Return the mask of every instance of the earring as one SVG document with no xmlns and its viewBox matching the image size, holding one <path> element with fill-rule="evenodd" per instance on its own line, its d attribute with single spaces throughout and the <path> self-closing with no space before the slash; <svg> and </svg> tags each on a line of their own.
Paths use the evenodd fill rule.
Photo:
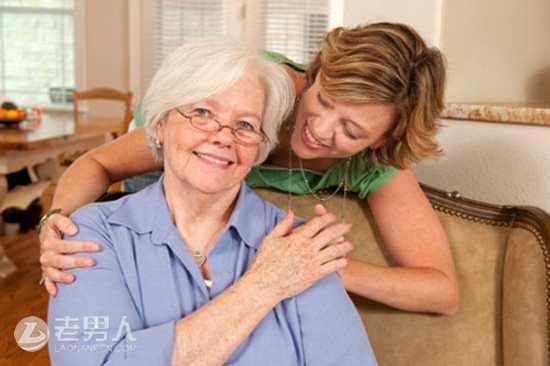
<svg viewBox="0 0 550 366">
<path fill-rule="evenodd" d="M 161 142 L 157 139 L 155 141 L 155 146 L 157 149 L 161 149 L 162 147 L 162 146 Z"/>
</svg>

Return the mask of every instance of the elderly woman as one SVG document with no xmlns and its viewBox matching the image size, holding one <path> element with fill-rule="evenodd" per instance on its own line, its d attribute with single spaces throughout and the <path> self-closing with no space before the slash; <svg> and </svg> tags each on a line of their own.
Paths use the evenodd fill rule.
<svg viewBox="0 0 550 366">
<path fill-rule="evenodd" d="M 227 37 L 193 41 L 181 47 L 166 60 L 156 74 L 143 101 L 143 117 L 154 155 L 164 163 L 165 171 L 160 180 L 142 191 L 113 202 L 88 205 L 75 212 L 71 218 L 81 227 L 75 240 L 91 240 L 101 243 L 102 251 L 92 254 L 96 264 L 93 268 L 72 270 L 78 281 L 71 285 L 60 285 L 58 297 L 51 299 L 48 317 L 51 333 L 49 348 L 52 364 L 69 365 L 102 364 L 154 365 L 173 364 L 312 365 L 335 364 L 355 365 L 376 363 L 362 324 L 336 274 L 326 275 L 346 265 L 344 255 L 353 245 L 340 239 L 351 228 L 347 223 L 336 224 L 334 214 L 321 215 L 301 226 L 293 228 L 294 218 L 257 197 L 242 181 L 251 167 L 262 162 L 276 142 L 276 130 L 292 106 L 294 97 L 290 80 L 282 70 L 243 45 Z"/>
</svg>

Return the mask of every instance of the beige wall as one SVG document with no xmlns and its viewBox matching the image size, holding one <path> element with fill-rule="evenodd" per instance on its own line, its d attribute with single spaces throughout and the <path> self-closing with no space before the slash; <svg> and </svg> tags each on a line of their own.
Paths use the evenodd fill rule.
<svg viewBox="0 0 550 366">
<path fill-rule="evenodd" d="M 84 27 L 85 46 L 83 51 L 85 55 L 83 85 L 78 85 L 77 88 L 89 88 L 105 86 L 128 91 L 128 31 L 127 0 L 94 0 L 92 1 L 83 1 Z M 111 115 L 121 113 L 121 109 L 111 104 L 95 103 L 89 103 L 89 109 L 91 114 L 99 115 L 98 109 L 102 111 L 101 115 Z"/>
<path fill-rule="evenodd" d="M 439 43 L 442 4 L 444 0 L 387 0 L 383 1 L 375 0 L 343 0 L 343 26 L 350 26 L 372 22 L 388 21 L 397 22 L 401 22 L 413 26 L 426 41 L 432 45 L 438 45 Z"/>
<path fill-rule="evenodd" d="M 447 0 L 443 7 L 441 47 L 448 60 L 448 80 L 446 96 L 447 101 L 480 101 L 495 102 L 550 101 L 550 0 L 536 0 L 515 1 L 507 0 Z M 448 120 L 438 137 L 446 155 L 437 162 L 426 161 L 421 163 L 416 170 L 419 180 L 447 190 L 457 190 L 467 197 L 499 204 L 537 205 L 550 213 L 550 127 Z"/>
<path fill-rule="evenodd" d="M 542 126 L 532 126 L 452 120 L 444 120 L 444 127 L 438 135 L 438 139 L 445 152 L 444 156 L 437 161 L 426 160 L 419 164 L 415 171 L 419 181 L 450 191 L 458 191 L 465 197 L 495 204 L 532 205 L 542 208 L 550 213 L 550 131 L 550 127 Z"/>
<path fill-rule="evenodd" d="M 523 1 L 507 0 L 446 0 L 443 11 L 441 47 L 448 59 L 448 78 L 447 101 L 482 101 L 493 102 L 498 101 L 513 102 L 550 100 L 550 0 L 527 0 Z"/>
<path fill-rule="evenodd" d="M 436 40 L 440 38 L 440 46 L 447 57 L 449 65 L 449 80 L 447 90 L 447 101 L 525 101 L 550 100 L 550 0 L 526 0 L 521 2 L 508 0 L 448 0 L 444 1 L 428 0 L 409 1 L 401 0 L 344 0 L 344 24 L 351 25 L 376 20 L 385 20 L 405 22 L 415 27 L 432 43 L 437 44 Z M 514 204 L 539 206 L 550 213 L 550 127 L 488 123 L 467 121 L 446 120 L 438 138 L 446 155 L 438 161 L 423 161 L 415 170 L 419 181 L 450 191 L 457 190 L 467 197 L 497 204 Z M 439 30 L 432 27 L 442 13 Z"/>
</svg>

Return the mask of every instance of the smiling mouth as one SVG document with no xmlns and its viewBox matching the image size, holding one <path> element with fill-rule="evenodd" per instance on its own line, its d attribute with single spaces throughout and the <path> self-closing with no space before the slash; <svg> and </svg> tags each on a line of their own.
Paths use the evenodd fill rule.
<svg viewBox="0 0 550 366">
<path fill-rule="evenodd" d="M 197 152 L 193 152 L 194 155 L 207 162 L 222 167 L 227 167 L 233 164 L 233 162 L 228 160 L 224 160 L 219 158 L 213 157 L 213 156 Z"/>
<path fill-rule="evenodd" d="M 309 128 L 308 124 L 306 123 L 303 130 L 302 134 L 302 138 L 310 148 L 316 149 L 326 147 L 325 145 L 324 145 L 314 137 Z"/>
</svg>

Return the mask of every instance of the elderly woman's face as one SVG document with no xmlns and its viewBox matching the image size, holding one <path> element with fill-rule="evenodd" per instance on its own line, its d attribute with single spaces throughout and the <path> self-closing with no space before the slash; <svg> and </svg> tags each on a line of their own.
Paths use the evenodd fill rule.
<svg viewBox="0 0 550 366">
<path fill-rule="evenodd" d="M 206 100 L 190 105 L 179 107 L 180 114 L 175 109 L 170 112 L 164 122 L 160 124 L 157 130 L 157 135 L 164 148 L 164 165 L 166 177 L 176 178 L 178 182 L 189 188 L 193 188 L 205 193 L 216 193 L 233 188 L 244 178 L 251 168 L 257 154 L 259 145 L 248 145 L 237 141 L 230 128 L 224 128 L 218 132 L 205 132 L 195 128 L 185 116 L 195 116 L 210 117 L 217 120 L 223 126 L 228 126 L 232 128 L 252 128 L 256 131 L 260 131 L 265 96 L 263 87 L 256 76 L 249 74 L 245 74 L 232 86 L 226 90 Z"/>
</svg>

